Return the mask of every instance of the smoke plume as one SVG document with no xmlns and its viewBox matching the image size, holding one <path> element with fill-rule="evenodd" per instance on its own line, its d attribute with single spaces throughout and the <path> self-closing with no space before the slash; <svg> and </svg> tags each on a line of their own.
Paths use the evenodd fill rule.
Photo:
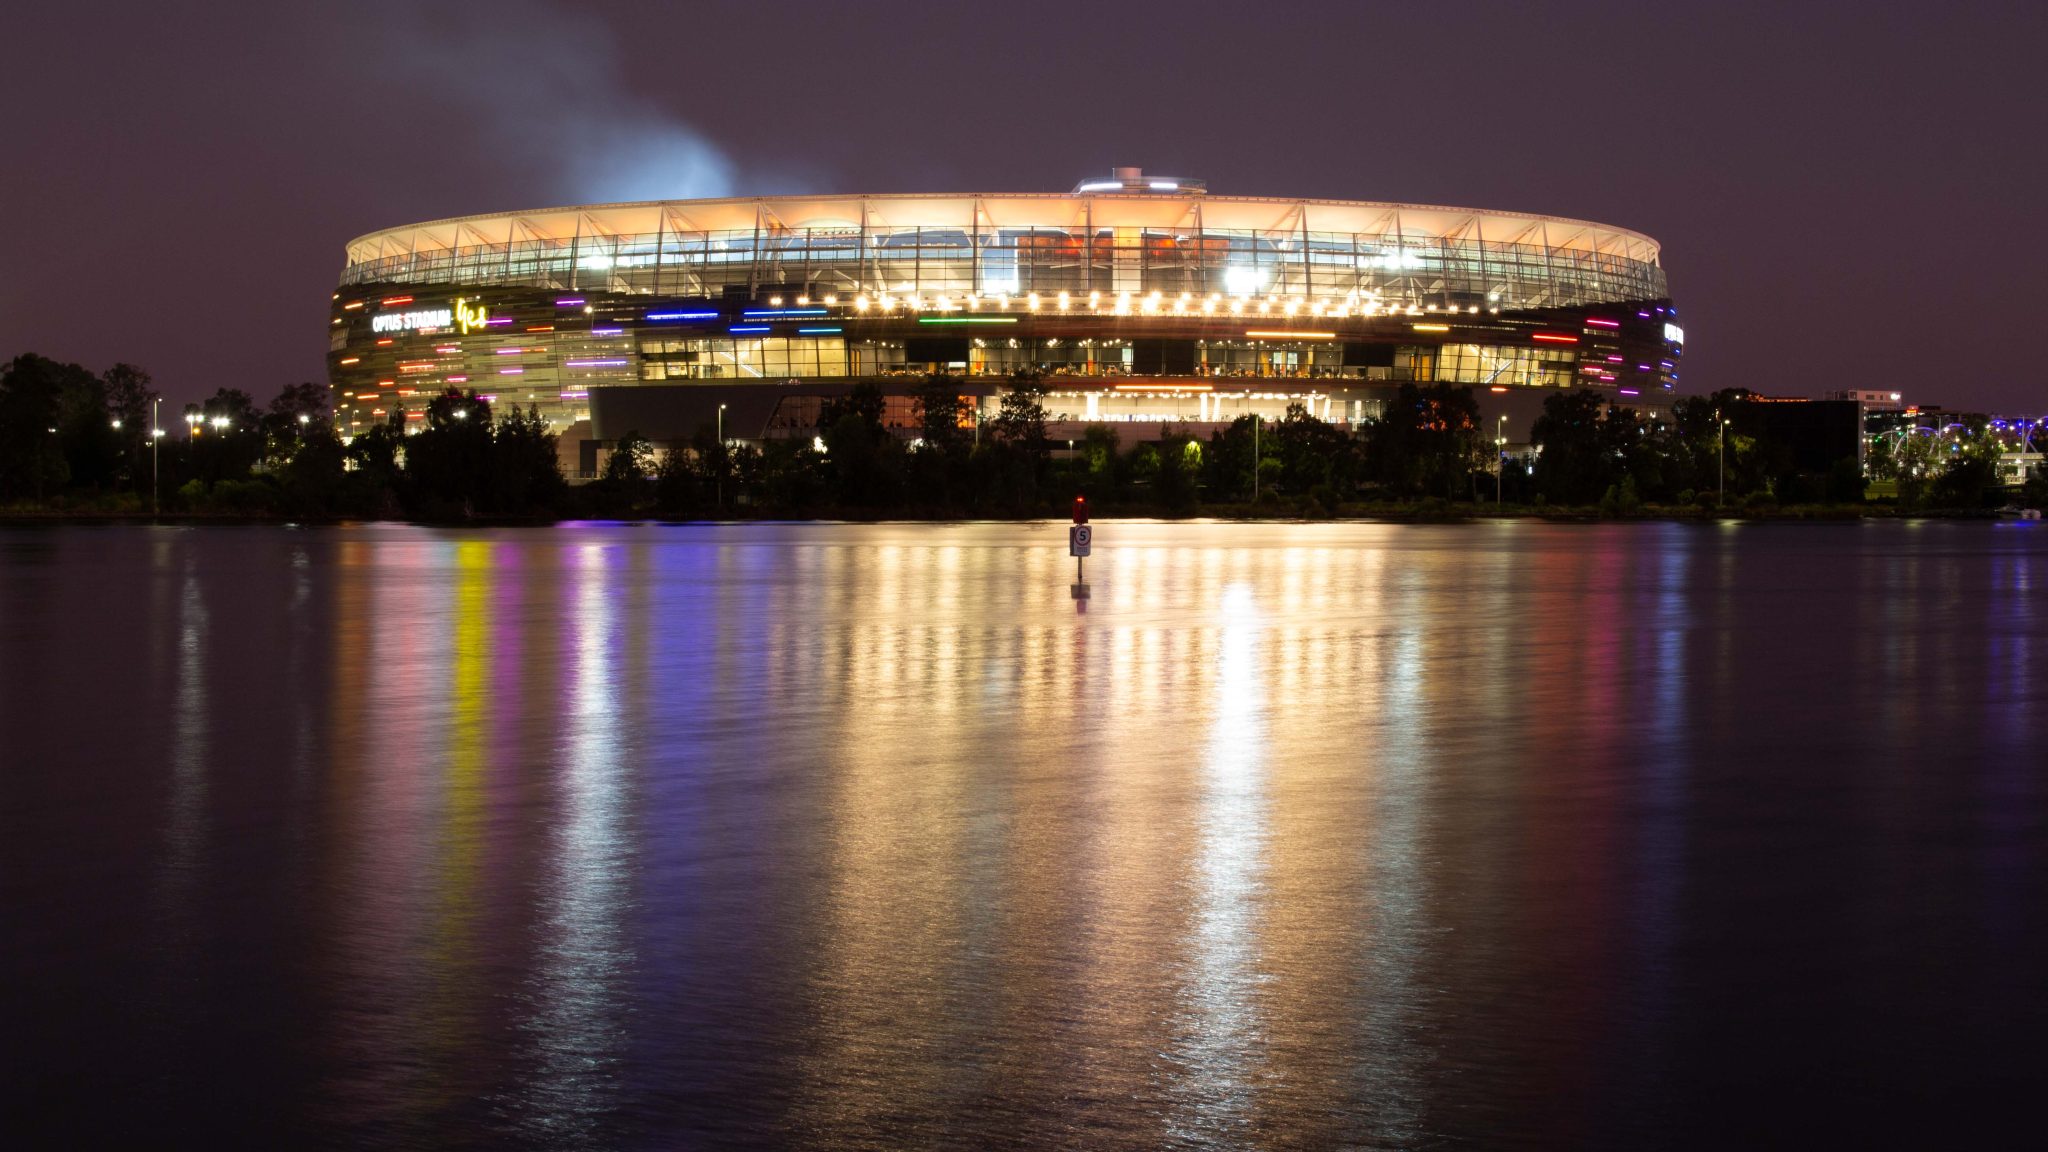
<svg viewBox="0 0 2048 1152">
<path fill-rule="evenodd" d="M 455 127 L 437 135 L 443 145 L 476 150 L 478 162 L 503 177 L 510 190 L 548 204 L 726 196 L 736 192 L 736 165 L 726 153 L 682 117 L 631 90 L 616 31 L 604 18 L 540 0 L 500 0 L 488 6 L 371 3 L 383 18 L 360 21 L 376 31 L 359 37 L 353 53 L 373 83 L 389 85 L 442 113 L 436 120 Z"/>
</svg>

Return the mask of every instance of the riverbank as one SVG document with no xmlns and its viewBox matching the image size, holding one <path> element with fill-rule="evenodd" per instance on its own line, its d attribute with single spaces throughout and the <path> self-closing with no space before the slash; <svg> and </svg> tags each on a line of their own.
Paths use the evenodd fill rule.
<svg viewBox="0 0 2048 1152">
<path fill-rule="evenodd" d="M 1496 505 L 1425 501 L 1396 503 L 1344 502 L 1331 511 L 1315 504 L 1274 500 L 1251 504 L 1214 504 L 1179 510 L 1143 504 L 1097 505 L 1091 513 L 1096 521 L 1137 520 L 1251 522 L 1351 521 L 1409 523 L 1445 523 L 1507 520 L 1561 523 L 1620 522 L 1709 522 L 1836 523 L 1858 520 L 1932 519 L 1997 520 L 2009 515 L 1990 509 L 1903 509 L 1891 504 L 1760 505 L 1721 509 L 1694 505 L 1674 506 L 1648 505 L 1625 512 L 1593 506 Z M 438 526 L 540 526 L 589 520 L 648 523 L 746 522 L 956 522 L 964 520 L 1025 522 L 1067 518 L 1063 509 L 1047 508 L 1010 515 L 965 516 L 944 509 L 818 509 L 806 514 L 756 514 L 736 507 L 717 514 L 686 516 L 629 513 L 615 516 L 540 515 L 523 517 L 353 517 L 311 518 L 261 512 L 165 512 L 101 509 L 23 509 L 0 509 L 0 526 L 68 525 L 317 525 L 399 523 Z"/>
</svg>

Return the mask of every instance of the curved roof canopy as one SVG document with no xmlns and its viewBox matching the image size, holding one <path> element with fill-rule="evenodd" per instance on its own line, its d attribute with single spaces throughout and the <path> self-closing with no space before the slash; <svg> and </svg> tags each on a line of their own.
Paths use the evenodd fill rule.
<svg viewBox="0 0 2048 1152">
<path fill-rule="evenodd" d="M 759 231 L 763 235 L 834 231 L 888 233 L 917 228 L 956 229 L 978 234 L 1000 229 L 1113 229 L 1245 231 L 1271 235 L 1350 234 L 1401 244 L 1477 241 L 1616 256 L 1654 266 L 1659 262 L 1658 242 L 1638 232 L 1586 221 L 1534 214 L 1404 203 L 1220 196 L 1199 192 L 1183 195 L 1153 193 L 800 195 L 601 204 L 485 214 L 411 224 L 364 234 L 346 246 L 349 266 L 402 254 L 422 254 L 524 242 L 657 234 Z"/>
</svg>

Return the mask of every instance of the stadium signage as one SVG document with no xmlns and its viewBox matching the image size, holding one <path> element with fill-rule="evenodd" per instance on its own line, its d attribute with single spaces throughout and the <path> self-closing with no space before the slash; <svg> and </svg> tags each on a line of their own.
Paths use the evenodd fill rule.
<svg viewBox="0 0 2048 1152">
<path fill-rule="evenodd" d="M 372 317 L 372 331 L 380 333 L 449 327 L 453 321 L 451 310 L 443 308 L 398 312 L 381 312 Z"/>
<path fill-rule="evenodd" d="M 372 317 L 372 331 L 378 333 L 428 330 L 455 327 L 464 335 L 493 322 L 488 310 L 484 305 L 471 305 L 466 298 L 457 298 L 450 307 L 380 312 Z"/>
<path fill-rule="evenodd" d="M 458 298 L 454 303 L 455 322 L 463 335 L 489 324 L 490 318 L 486 307 L 479 305 L 472 307 L 468 304 L 466 298 Z"/>
</svg>

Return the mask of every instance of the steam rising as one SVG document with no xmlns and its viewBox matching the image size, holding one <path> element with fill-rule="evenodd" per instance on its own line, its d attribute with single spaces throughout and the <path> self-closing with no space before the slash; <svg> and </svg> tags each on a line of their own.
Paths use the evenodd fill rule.
<svg viewBox="0 0 2048 1152">
<path fill-rule="evenodd" d="M 559 204 L 727 196 L 735 191 L 735 164 L 716 145 L 676 115 L 626 89 L 626 69 L 614 31 L 601 17 L 579 16 L 562 6 L 537 0 L 499 0 L 482 10 L 473 5 L 391 6 L 376 35 L 358 49 L 373 71 L 387 74 L 390 82 L 446 109 L 450 126 L 466 124 L 462 144 L 486 150 L 490 163 L 507 171 L 520 195 Z"/>
</svg>

